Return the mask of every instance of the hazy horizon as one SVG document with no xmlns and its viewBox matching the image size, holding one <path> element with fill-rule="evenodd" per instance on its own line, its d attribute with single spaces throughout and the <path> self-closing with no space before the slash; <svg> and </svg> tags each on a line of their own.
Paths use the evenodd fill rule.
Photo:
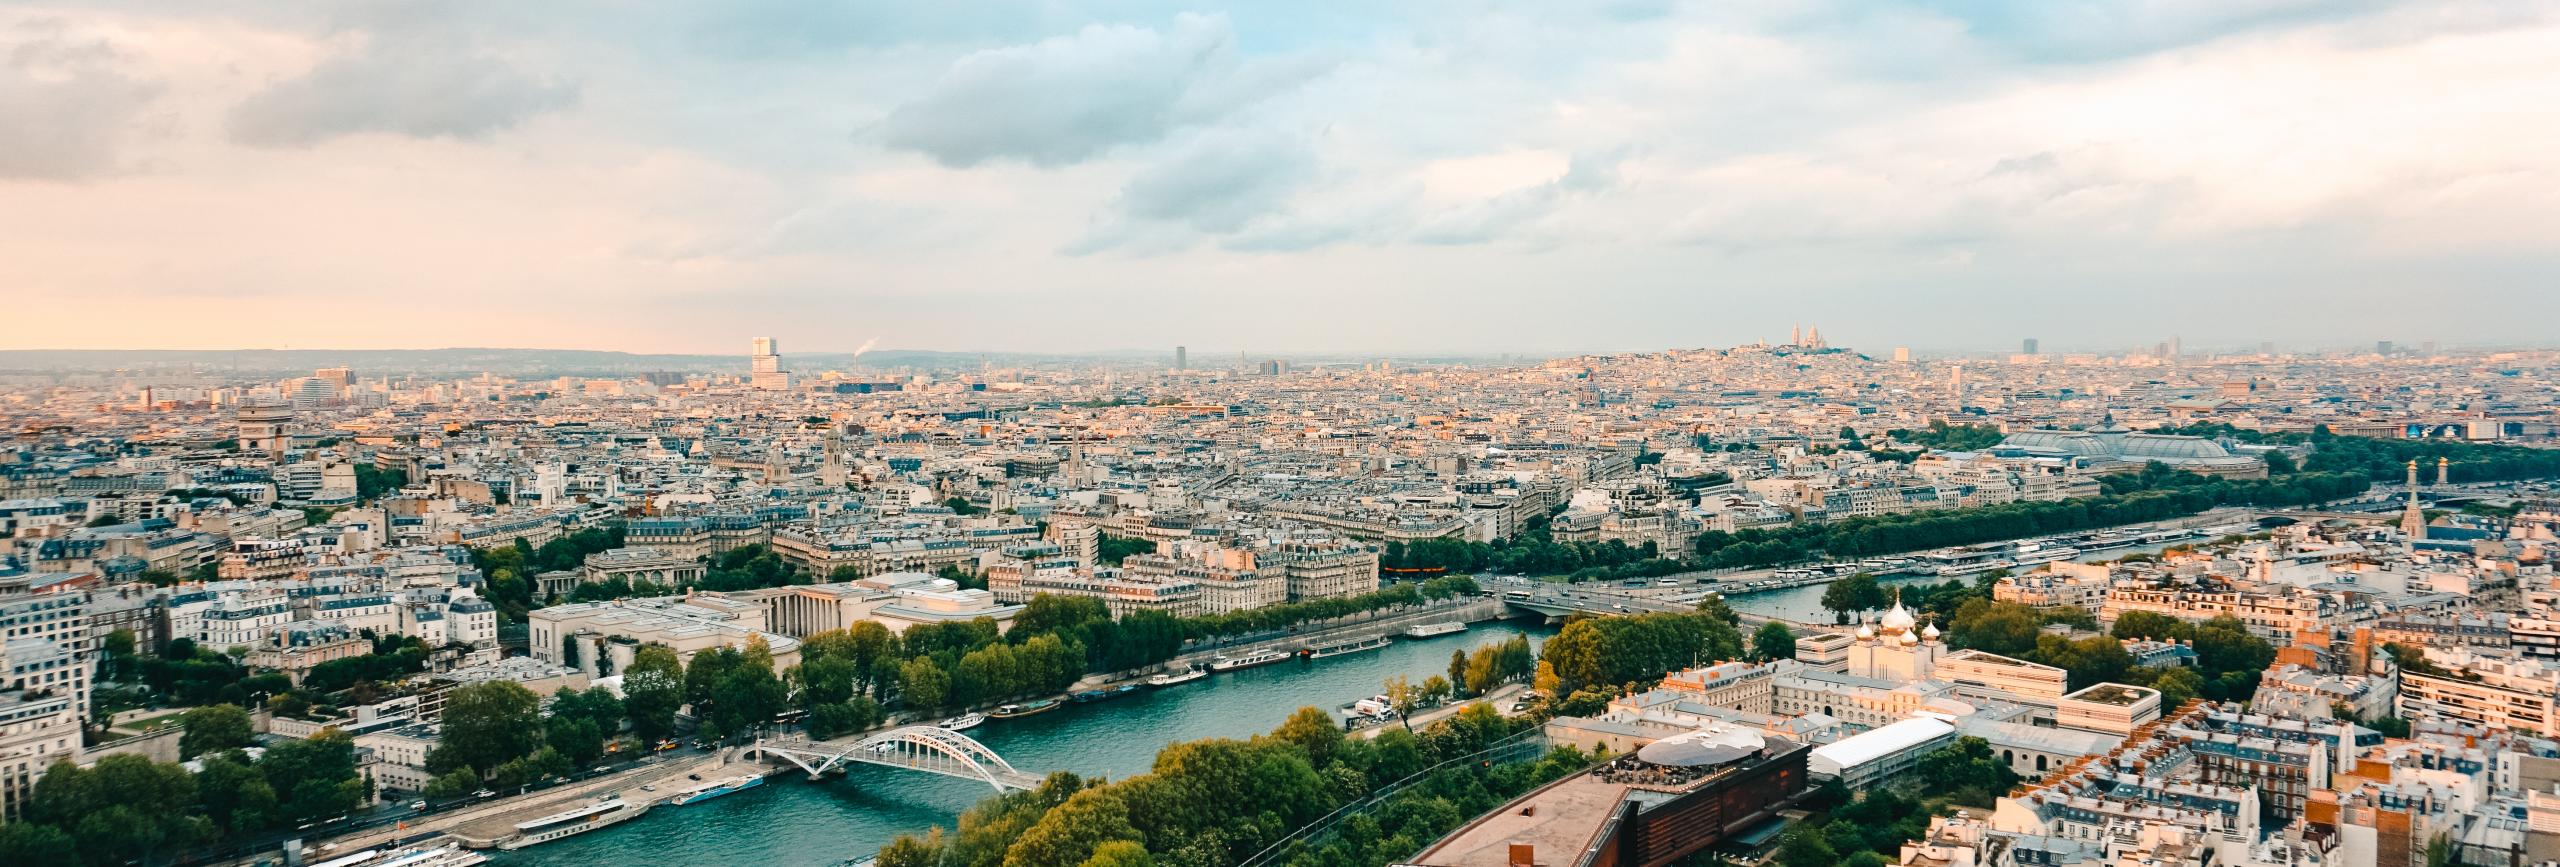
<svg viewBox="0 0 2560 867">
<path fill-rule="evenodd" d="M 508 346 L 733 355 L 754 335 L 795 347 L 989 347 L 989 352 L 1080 354 L 1246 346 L 1265 354 L 1559 354 L 1777 342 L 1799 323 L 1863 351 L 1994 352 L 2034 337 L 2050 352 L 2123 352 L 2178 337 L 2190 348 L 2547 344 L 2560 290 L 2560 151 L 2550 149 L 2560 80 L 2560 6 L 2455 0 L 1716 4 L 1623 0 L 1574 5 L 1481 2 L 1217 4 L 1137 0 L 825 5 L 763 0 L 664 5 L 643 16 L 611 3 L 105 2 L 0 8 L 0 286 L 13 320 L 0 349 L 89 344 L 163 348 Z"/>
</svg>

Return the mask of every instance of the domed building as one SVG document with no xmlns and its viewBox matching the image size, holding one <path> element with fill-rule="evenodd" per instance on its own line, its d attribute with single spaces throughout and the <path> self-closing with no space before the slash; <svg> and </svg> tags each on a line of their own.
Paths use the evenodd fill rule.
<svg viewBox="0 0 2560 867">
<path fill-rule="evenodd" d="M 1875 624 L 1862 624 L 1856 634 L 1858 640 L 1849 648 L 1846 674 L 1902 683 L 1930 678 L 1946 649 L 1935 626 L 1921 627 L 1917 617 L 1900 603 L 1898 597 L 1893 606 Z"/>
</svg>

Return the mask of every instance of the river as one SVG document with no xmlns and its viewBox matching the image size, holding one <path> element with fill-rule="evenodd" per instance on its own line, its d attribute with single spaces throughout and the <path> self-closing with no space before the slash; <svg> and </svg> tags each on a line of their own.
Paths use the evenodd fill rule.
<svg viewBox="0 0 2560 867">
<path fill-rule="evenodd" d="M 993 793 L 984 783 L 857 764 L 846 776 L 815 783 L 788 767 L 756 789 L 685 807 L 660 806 L 634 822 L 510 853 L 490 853 L 496 866 L 700 864 L 828 865 L 872 853 L 897 835 L 953 826 L 960 811 Z M 1147 771 L 1157 751 L 1171 743 L 1213 737 L 1243 738 L 1267 732 L 1301 705 L 1330 709 L 1380 692 L 1387 677 L 1402 673 L 1416 680 L 1446 671 L 1451 652 L 1526 633 L 1538 640 L 1553 630 L 1525 621 L 1479 623 L 1465 633 L 1424 640 L 1399 639 L 1383 650 L 1315 661 L 1290 661 L 1093 704 L 1071 704 L 1036 717 L 988 723 L 968 733 L 1020 769 L 1038 774 L 1064 769 L 1088 776 L 1124 777 Z"/>
<path fill-rule="evenodd" d="M 1726 596 L 1728 605 L 1738 611 L 1808 623 L 1829 623 L 1833 614 L 1820 604 L 1828 584 L 1814 584 L 1803 586 L 1755 593 Z M 2193 544 L 2196 540 L 2188 539 L 2084 553 L 2075 560 L 2079 562 L 2095 562 L 2119 559 L 2130 554 L 2156 554 L 2166 548 L 2181 544 Z M 1879 577 L 1879 584 L 1887 588 L 1917 584 L 1936 585 L 1948 579 L 1934 576 L 1896 575 Z M 1974 578 L 1969 576 L 1964 580 L 1971 582 Z"/>
</svg>

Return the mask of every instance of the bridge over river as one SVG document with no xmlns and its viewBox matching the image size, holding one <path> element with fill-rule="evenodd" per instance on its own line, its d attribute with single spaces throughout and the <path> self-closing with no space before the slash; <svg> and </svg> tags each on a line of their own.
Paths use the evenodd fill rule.
<svg viewBox="0 0 2560 867">
<path fill-rule="evenodd" d="M 760 759 L 794 765 L 816 779 L 851 762 L 986 782 L 998 790 L 1031 790 L 1040 784 L 1044 776 L 1018 770 L 996 752 L 968 736 L 931 725 L 913 725 L 881 732 L 858 740 L 830 742 L 814 741 L 799 735 L 760 739 L 745 752 Z"/>
</svg>

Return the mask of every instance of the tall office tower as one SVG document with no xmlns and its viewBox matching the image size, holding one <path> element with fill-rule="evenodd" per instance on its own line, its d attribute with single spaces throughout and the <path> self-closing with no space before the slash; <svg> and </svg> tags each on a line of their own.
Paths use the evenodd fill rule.
<svg viewBox="0 0 2560 867">
<path fill-rule="evenodd" d="M 2436 341 L 2432 340 L 2427 340 L 2422 342 L 2421 347 L 2421 354 L 2425 356 L 2432 357 L 2436 351 Z"/>
<path fill-rule="evenodd" d="M 1893 351 L 1892 360 L 1897 363 L 1908 363 L 1911 359 L 1911 353 L 1908 347 L 1896 347 Z"/>
<path fill-rule="evenodd" d="M 2027 338 L 2022 341 L 2022 354 L 2031 355 L 2037 354 L 2039 349 L 2039 341 L 2035 338 Z"/>
<path fill-rule="evenodd" d="M 769 337 L 753 338 L 751 353 L 751 383 L 755 388 L 765 390 L 787 390 L 790 386 L 790 374 L 782 368 L 776 339 Z"/>
<path fill-rule="evenodd" d="M 770 337 L 757 337 L 752 340 L 751 359 L 751 372 L 756 373 L 769 373 L 781 371 L 777 340 Z"/>
<path fill-rule="evenodd" d="M 2275 354 L 2275 345 L 2273 341 L 2261 341 L 2259 348 L 2259 354 L 2267 356 L 2271 356 Z"/>
<path fill-rule="evenodd" d="M 2393 341 L 2387 340 L 2378 340 L 2375 344 L 2375 353 L 2379 355 L 2388 356 L 2393 354 L 2395 347 Z"/>
<path fill-rule="evenodd" d="M 1178 346 L 1175 348 L 1173 368 L 1178 371 L 1187 369 L 1187 346 Z"/>
<path fill-rule="evenodd" d="M 2168 357 L 2175 359 L 2183 356 L 2182 341 L 2181 337 L 2173 335 L 2169 340 L 2168 344 Z"/>
</svg>

